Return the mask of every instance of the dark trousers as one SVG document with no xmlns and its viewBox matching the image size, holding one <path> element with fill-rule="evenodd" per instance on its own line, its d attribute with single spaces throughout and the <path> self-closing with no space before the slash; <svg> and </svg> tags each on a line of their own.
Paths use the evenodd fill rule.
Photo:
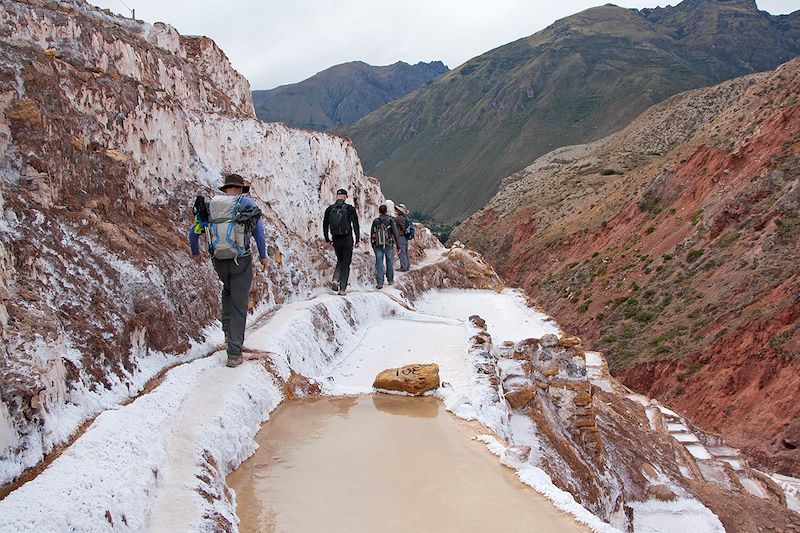
<svg viewBox="0 0 800 533">
<path fill-rule="evenodd" d="M 241 357 L 247 318 L 249 293 L 253 276 L 252 256 L 248 255 L 235 260 L 231 259 L 222 260 L 213 259 L 214 268 L 223 284 L 221 299 L 221 317 L 222 327 L 227 343 L 227 353 L 229 358 L 236 358 Z"/>
<path fill-rule="evenodd" d="M 345 291 L 348 283 L 354 243 L 351 235 L 333 236 L 332 239 L 337 261 L 333 277 L 333 281 L 339 284 L 339 290 Z"/>
</svg>

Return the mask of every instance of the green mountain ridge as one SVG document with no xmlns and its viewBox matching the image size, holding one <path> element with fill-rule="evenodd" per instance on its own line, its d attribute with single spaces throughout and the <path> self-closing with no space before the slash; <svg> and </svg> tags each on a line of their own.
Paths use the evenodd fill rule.
<svg viewBox="0 0 800 533">
<path fill-rule="evenodd" d="M 385 66 L 373 66 L 363 62 L 355 61 L 331 67 L 301 82 L 282 86 L 269 90 L 253 90 L 252 95 L 257 118 L 267 121 L 282 121 L 294 126 L 323 131 L 348 125 L 387 103 L 405 95 L 447 71 L 447 67 L 440 61 L 410 65 L 401 61 Z"/>
<path fill-rule="evenodd" d="M 675 7 L 635 10 L 608 5 L 592 8 L 559 21 L 537 33 L 482 54 L 411 93 L 376 110 L 340 132 L 352 137 L 367 172 L 379 178 L 387 195 L 441 221 L 461 220 L 484 205 L 496 191 L 503 178 L 526 167 L 541 155 L 558 147 L 594 141 L 619 130 L 644 110 L 674 94 L 756 71 L 771 69 L 800 53 L 800 12 L 777 17 L 758 10 L 753 0 L 686 0 Z"/>
</svg>

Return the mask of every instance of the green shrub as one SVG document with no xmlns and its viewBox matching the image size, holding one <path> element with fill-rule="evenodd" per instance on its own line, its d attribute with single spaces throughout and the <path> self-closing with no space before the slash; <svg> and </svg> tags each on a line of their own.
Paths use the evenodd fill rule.
<svg viewBox="0 0 800 533">
<path fill-rule="evenodd" d="M 621 175 L 622 173 L 621 171 L 614 169 L 608 168 L 604 168 L 606 169 L 601 170 L 600 174 L 604 176 L 617 175 Z"/>
<path fill-rule="evenodd" d="M 591 299 L 587 299 L 577 307 L 577 311 L 580 313 L 586 313 L 592 301 Z"/>
<path fill-rule="evenodd" d="M 652 191 L 647 191 L 638 202 L 638 206 L 641 211 L 649 212 L 653 214 L 657 214 L 661 211 L 660 200 L 656 194 Z"/>
<path fill-rule="evenodd" d="M 704 253 L 704 249 L 693 249 L 688 252 L 686 257 L 686 261 L 690 263 L 694 262 L 695 261 L 701 257 Z"/>
<path fill-rule="evenodd" d="M 642 311 L 638 311 L 635 316 L 635 320 L 642 323 L 649 323 L 655 318 L 655 314 L 653 313 Z"/>
<path fill-rule="evenodd" d="M 638 313 L 638 301 L 634 298 L 629 298 L 626 302 L 625 306 L 623 309 L 623 316 L 626 318 L 634 318 Z"/>
</svg>

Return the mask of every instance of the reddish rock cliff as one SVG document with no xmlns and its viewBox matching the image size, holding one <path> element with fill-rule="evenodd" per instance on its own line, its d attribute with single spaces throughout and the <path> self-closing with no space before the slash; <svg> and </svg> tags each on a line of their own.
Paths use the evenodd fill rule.
<svg viewBox="0 0 800 533">
<path fill-rule="evenodd" d="M 800 99 L 800 62 L 798 58 L 771 72 L 738 79 L 719 86 L 681 94 L 649 110 L 621 132 L 594 144 L 558 149 L 509 179 L 491 202 L 456 230 L 452 236 L 481 251 L 510 283 L 518 283 L 566 327 L 606 353 L 613 372 L 631 387 L 676 407 L 706 430 L 722 433 L 765 466 L 800 475 L 800 288 Z"/>
</svg>

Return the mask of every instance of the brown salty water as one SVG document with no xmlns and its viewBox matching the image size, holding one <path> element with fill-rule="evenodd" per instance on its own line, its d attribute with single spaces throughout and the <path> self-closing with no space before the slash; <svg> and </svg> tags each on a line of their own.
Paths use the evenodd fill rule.
<svg viewBox="0 0 800 533">
<path fill-rule="evenodd" d="M 326 532 L 456 532 L 461 533 L 498 531 L 550 533 L 586 530 L 518 480 L 514 472 L 498 463 L 481 442 L 469 440 L 476 432 L 447 413 L 436 398 L 374 395 L 343 398 L 322 398 L 287 402 L 279 407 L 257 435 L 259 450 L 228 477 L 228 484 L 236 490 L 241 532 L 299 533 Z"/>
</svg>

